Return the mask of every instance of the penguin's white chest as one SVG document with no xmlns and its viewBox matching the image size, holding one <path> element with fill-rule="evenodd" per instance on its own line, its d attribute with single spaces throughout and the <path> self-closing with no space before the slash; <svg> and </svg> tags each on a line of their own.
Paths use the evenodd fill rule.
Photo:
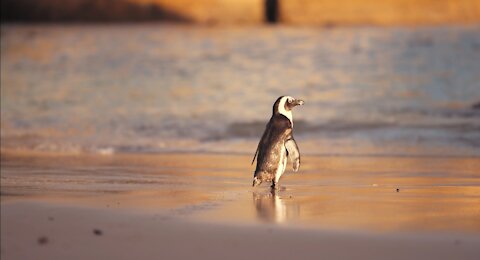
<svg viewBox="0 0 480 260">
<path fill-rule="evenodd" d="M 285 146 L 283 144 L 282 147 L 280 151 L 280 154 L 277 169 L 275 175 L 275 181 L 277 184 L 280 178 L 283 174 L 286 168 L 287 161 L 286 150 Z"/>
</svg>

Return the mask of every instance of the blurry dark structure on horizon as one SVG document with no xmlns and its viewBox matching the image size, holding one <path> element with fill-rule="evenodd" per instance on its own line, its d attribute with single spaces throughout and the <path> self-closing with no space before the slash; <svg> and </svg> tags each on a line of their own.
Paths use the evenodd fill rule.
<svg viewBox="0 0 480 260">
<path fill-rule="evenodd" d="M 265 18 L 266 22 L 270 23 L 274 23 L 278 22 L 278 0 L 265 0 Z"/>
<path fill-rule="evenodd" d="M 127 0 L 31 0 L 1 0 L 1 16 L 2 21 L 13 22 L 121 22 L 156 21 L 190 22 L 190 19 L 179 14 L 168 10 L 157 4 L 140 4 Z"/>
<path fill-rule="evenodd" d="M 3 22 L 79 22 L 156 21 L 189 22 L 201 24 L 246 24 L 279 23 L 298 25 L 418 25 L 441 24 L 480 24 L 480 1 L 476 0 L 375 0 L 346 0 L 342 1 L 320 0 L 168 0 L 1 0 L 1 14 Z"/>
</svg>

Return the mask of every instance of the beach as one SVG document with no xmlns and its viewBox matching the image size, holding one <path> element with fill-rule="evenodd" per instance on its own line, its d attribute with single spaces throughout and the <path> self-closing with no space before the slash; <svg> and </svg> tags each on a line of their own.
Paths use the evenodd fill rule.
<svg viewBox="0 0 480 260">
<path fill-rule="evenodd" d="M 251 156 L 211 154 L 174 154 L 93 156 L 83 155 L 33 154 L 2 152 L 1 239 L 2 259 L 111 258 L 128 259 L 135 256 L 145 259 L 171 258 L 186 259 L 194 257 L 202 259 L 218 259 L 227 257 L 235 259 L 274 257 L 282 259 L 300 258 L 309 259 L 324 257 L 331 259 L 357 258 L 362 259 L 399 259 L 412 258 L 445 259 L 476 259 L 480 251 L 479 168 L 478 158 L 427 158 L 355 157 L 305 157 L 301 173 L 288 173 L 282 180 L 282 189 L 272 193 L 268 186 L 250 188 L 252 168 L 248 163 Z"/>
<path fill-rule="evenodd" d="M 7 259 L 102 259 L 107 258 L 126 259 L 137 258 L 146 259 L 225 259 L 257 259 L 271 257 L 279 259 L 316 259 L 320 258 L 339 259 L 351 258 L 362 259 L 404 259 L 408 258 L 455 259 L 477 259 L 479 242 L 478 236 L 460 234 L 454 235 L 424 234 L 367 234 L 359 232 L 337 232 L 306 229 L 294 229 L 268 225 L 256 226 L 230 225 L 192 222 L 166 218 L 153 214 L 142 214 L 110 210 L 35 203 L 17 203 L 12 205 L 2 206 L 2 221 L 8 220 L 12 224 L 2 229 L 2 258 Z M 38 239 L 44 237 L 48 238 L 46 243 L 40 244 Z M 98 229 L 102 231 L 100 236 L 93 232 Z M 48 220 L 51 215 L 55 216 L 52 220 Z M 9 239 L 5 239 L 5 235 L 10 235 Z"/>
<path fill-rule="evenodd" d="M 144 22 L 111 24 L 10 24 L 1 25 L 1 93 L 0 97 L 1 143 L 1 251 L 1 259 L 244 259 L 249 258 L 310 259 L 477 259 L 480 254 L 480 91 L 478 87 L 480 66 L 480 33 L 478 25 L 454 24 L 442 26 L 333 26 L 247 25 L 209 26 Z M 251 188 L 255 165 L 251 163 L 259 140 L 272 113 L 272 104 L 282 94 L 305 100 L 305 105 L 293 110 L 294 135 L 302 156 L 299 173 L 292 173 L 290 162 L 277 190 L 272 192 L 268 184 Z"/>
</svg>

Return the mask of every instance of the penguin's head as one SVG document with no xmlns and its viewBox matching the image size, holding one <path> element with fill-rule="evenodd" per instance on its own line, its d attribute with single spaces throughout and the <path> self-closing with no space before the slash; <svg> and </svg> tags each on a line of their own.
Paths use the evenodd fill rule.
<svg viewBox="0 0 480 260">
<path fill-rule="evenodd" d="M 300 99 L 296 99 L 290 96 L 280 96 L 275 102 L 273 106 L 273 115 L 280 114 L 281 114 L 287 117 L 291 122 L 293 125 L 293 120 L 292 109 L 297 106 L 305 104 L 304 103 L 304 101 Z"/>
</svg>

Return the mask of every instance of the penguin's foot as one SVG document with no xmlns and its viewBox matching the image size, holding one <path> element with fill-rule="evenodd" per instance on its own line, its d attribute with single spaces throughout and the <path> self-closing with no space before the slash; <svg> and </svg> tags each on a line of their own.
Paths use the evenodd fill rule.
<svg viewBox="0 0 480 260">
<path fill-rule="evenodd" d="M 272 182 L 271 189 L 274 190 L 278 190 L 279 186 L 280 185 L 278 185 L 274 182 Z"/>
</svg>

